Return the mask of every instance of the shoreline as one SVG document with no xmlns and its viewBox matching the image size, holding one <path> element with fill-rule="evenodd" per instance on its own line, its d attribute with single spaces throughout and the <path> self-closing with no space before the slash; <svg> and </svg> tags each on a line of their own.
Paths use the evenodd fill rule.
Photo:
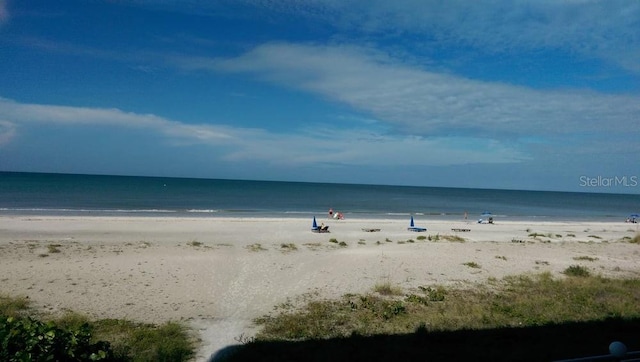
<svg viewBox="0 0 640 362">
<path fill-rule="evenodd" d="M 272 311 L 274 306 L 308 295 L 320 298 L 336 298 L 346 293 L 367 293 L 378 283 L 389 282 L 407 290 L 428 285 L 471 287 L 488 279 L 526 273 L 549 272 L 556 278 L 570 265 L 584 265 L 597 274 L 609 277 L 639 277 L 640 245 L 626 242 L 638 233 L 638 224 L 580 221 L 504 221 L 498 218 L 495 224 L 478 224 L 473 221 L 435 221 L 426 217 L 416 217 L 416 226 L 428 228 L 425 233 L 408 232 L 408 219 L 358 219 L 334 220 L 319 216 L 316 221 L 329 225 L 329 233 L 312 233 L 310 218 L 179 217 L 103 216 L 0 216 L 0 293 L 29 296 L 35 307 L 53 313 L 71 310 L 96 318 L 123 318 L 144 322 L 184 321 L 199 333 L 202 343 L 198 360 L 205 360 L 219 349 L 234 343 L 239 335 L 250 336 L 255 330 L 251 320 Z M 365 228 L 380 228 L 379 232 L 364 232 Z M 461 236 L 465 242 L 444 240 Z M 464 266 L 469 262 L 477 263 L 479 268 Z M 345 242 L 344 248 L 329 239 Z M 457 233 L 454 228 L 471 230 Z"/>
</svg>

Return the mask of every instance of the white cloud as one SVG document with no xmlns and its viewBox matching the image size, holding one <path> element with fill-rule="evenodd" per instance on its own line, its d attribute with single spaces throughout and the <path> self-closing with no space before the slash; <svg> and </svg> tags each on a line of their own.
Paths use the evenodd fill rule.
<svg viewBox="0 0 640 362">
<path fill-rule="evenodd" d="M 592 92 L 573 90 L 544 91 L 498 83 L 476 81 L 444 73 L 438 73 L 404 65 L 382 54 L 361 48 L 344 46 L 323 46 L 276 43 L 260 46 L 238 57 L 228 59 L 182 58 L 178 65 L 186 68 L 248 73 L 262 80 L 313 93 L 332 100 L 347 104 L 394 126 L 405 133 L 426 136 L 446 135 L 454 132 L 458 135 L 509 136 L 514 138 L 536 134 L 553 134 L 637 132 L 628 126 L 640 117 L 640 104 L 635 97 L 620 95 L 608 95 Z"/>
<path fill-rule="evenodd" d="M 0 117 L 25 123 L 44 123 L 64 125 L 107 125 L 130 128 L 141 128 L 154 130 L 172 137 L 176 137 L 196 141 L 219 141 L 231 138 L 224 130 L 207 125 L 191 125 L 165 119 L 154 115 L 125 112 L 118 109 L 111 109 L 32 104 L 23 104 L 4 98 L 0 98 Z"/>
<path fill-rule="evenodd" d="M 28 132 L 29 126 L 41 124 L 56 125 L 60 127 L 73 127 L 78 131 L 93 126 L 110 126 L 125 131 L 132 128 L 143 129 L 162 134 L 181 145 L 198 143 L 214 147 L 222 146 L 216 154 L 222 159 L 232 162 L 247 161 L 289 166 L 338 164 L 345 165 L 393 165 L 424 166 L 478 163 L 513 163 L 527 159 L 526 155 L 514 148 L 496 141 L 465 138 L 398 136 L 383 135 L 363 129 L 338 130 L 314 126 L 314 130 L 303 130 L 299 133 L 272 133 L 265 130 L 211 125 L 193 125 L 167 119 L 154 115 L 130 113 L 115 109 L 110 109 L 31 104 L 24 104 L 0 97 L 0 118 L 11 120 L 0 122 L 0 144 L 9 142 L 15 134 L 15 124 L 21 124 L 21 132 Z"/>
</svg>

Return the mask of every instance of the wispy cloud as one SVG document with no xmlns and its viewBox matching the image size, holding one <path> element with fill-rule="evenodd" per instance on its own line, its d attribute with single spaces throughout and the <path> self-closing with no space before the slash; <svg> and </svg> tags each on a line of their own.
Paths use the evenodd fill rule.
<svg viewBox="0 0 640 362">
<path fill-rule="evenodd" d="M 365 0 L 353 2 L 344 2 L 336 0 L 314 1 L 309 5 L 334 10 L 317 12 L 303 11 L 304 14 L 329 14 L 332 18 L 325 18 L 338 26 L 353 31 L 375 34 L 395 34 L 400 35 L 415 34 L 418 39 L 431 39 L 438 43 L 470 46 L 490 52 L 518 52 L 545 49 L 562 49 L 568 53 L 576 53 L 613 62 L 635 72 L 640 72 L 640 64 L 637 57 L 640 47 L 640 3 L 635 1 L 617 0 L 556 1 L 552 0 L 483 0 L 477 1 L 455 0 L 403 0 L 390 2 L 385 0 Z M 285 1 L 294 5 L 298 1 Z"/>
<path fill-rule="evenodd" d="M 640 117 L 640 105 L 634 97 L 622 95 L 610 95 L 578 90 L 543 91 L 500 83 L 471 80 L 450 74 L 431 71 L 405 65 L 381 53 L 362 48 L 345 46 L 324 46 L 275 43 L 260 46 L 238 57 L 228 59 L 182 58 L 175 64 L 185 68 L 250 74 L 258 79 L 304 91 L 347 104 L 393 126 L 403 133 L 422 136 L 440 136 L 453 133 L 464 136 L 505 137 L 516 138 L 523 135 L 629 132 L 629 124 Z M 603 121 L 607 126 L 603 131 Z"/>
<path fill-rule="evenodd" d="M 461 0 L 358 0 L 352 1 L 330 0 L 225 0 L 214 2 L 190 0 L 188 6 L 184 6 L 185 1 L 172 0 L 156 1 L 137 0 L 133 3 L 149 6 L 171 7 L 176 10 L 207 13 L 211 15 L 235 17 L 246 16 L 247 11 L 240 12 L 228 10 L 234 6 L 243 6 L 255 9 L 254 16 L 263 16 L 266 12 L 278 13 L 289 17 L 308 18 L 323 22 L 336 29 L 336 36 L 352 41 L 356 38 L 369 35 L 384 39 L 400 36 L 407 42 L 405 35 L 413 35 L 416 48 L 431 43 L 473 47 L 489 53 L 516 53 L 524 51 L 554 49 L 611 62 L 634 72 L 640 72 L 640 64 L 637 60 L 640 47 L 640 2 L 624 0 L 479 0 L 475 1 Z M 372 36 L 369 41 L 377 41 Z"/>
<path fill-rule="evenodd" d="M 104 125 L 128 128 L 136 128 L 149 129 L 173 137 L 202 142 L 214 142 L 233 138 L 223 130 L 209 125 L 192 125 L 169 120 L 150 114 L 139 114 L 127 112 L 117 109 L 112 109 L 33 104 L 23 104 L 4 98 L 0 98 L 0 117 L 17 124 L 42 123 L 71 126 L 84 125 Z"/>
<path fill-rule="evenodd" d="M 321 166 L 325 164 L 356 165 L 444 165 L 478 163 L 510 163 L 523 161 L 528 157 L 514 147 L 492 140 L 481 140 L 470 138 L 395 136 L 380 134 L 363 129 L 335 130 L 319 127 L 294 133 L 274 133 L 261 129 L 241 128 L 211 125 L 194 125 L 167 119 L 155 115 L 131 113 L 116 109 L 91 108 L 18 103 L 12 100 L 0 98 L 0 118 L 8 120 L 0 123 L 0 144 L 15 141 L 16 127 L 21 126 L 18 130 L 42 123 L 62 127 L 74 127 L 78 131 L 93 126 L 110 126 L 125 131 L 129 129 L 142 129 L 165 135 L 173 143 L 182 145 L 197 144 L 217 147 L 219 159 L 231 162 L 248 161 L 289 166 L 316 164 Z"/>
</svg>

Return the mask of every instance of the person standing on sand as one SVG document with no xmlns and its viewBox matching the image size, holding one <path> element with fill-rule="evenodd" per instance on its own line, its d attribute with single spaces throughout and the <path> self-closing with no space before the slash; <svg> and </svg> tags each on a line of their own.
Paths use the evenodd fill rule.
<svg viewBox="0 0 640 362">
<path fill-rule="evenodd" d="M 331 207 L 328 212 L 329 218 L 332 218 L 333 214 L 333 210 Z"/>
</svg>

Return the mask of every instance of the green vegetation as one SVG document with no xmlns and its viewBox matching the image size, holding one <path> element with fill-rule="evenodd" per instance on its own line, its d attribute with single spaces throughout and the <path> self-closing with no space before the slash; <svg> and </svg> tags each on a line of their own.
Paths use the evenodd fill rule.
<svg viewBox="0 0 640 362">
<path fill-rule="evenodd" d="M 338 240 L 335 238 L 331 238 L 329 241 L 329 242 L 334 243 L 338 243 Z"/>
<path fill-rule="evenodd" d="M 49 244 L 47 247 L 49 253 L 51 254 L 55 253 L 59 253 L 61 252 L 60 247 L 63 245 L 57 244 Z"/>
<path fill-rule="evenodd" d="M 631 243 L 640 244 L 640 233 L 638 234 L 636 234 L 633 238 L 628 241 Z"/>
<path fill-rule="evenodd" d="M 578 256 L 580 257 L 575 257 L 572 259 L 579 261 L 597 261 L 598 259 L 597 257 L 583 256 Z"/>
<path fill-rule="evenodd" d="M 442 235 L 441 238 L 448 241 L 455 242 L 465 242 L 466 240 L 465 238 L 455 235 Z"/>
<path fill-rule="evenodd" d="M 477 269 L 481 268 L 481 266 L 475 262 L 467 262 L 462 264 L 465 265 L 471 268 L 477 268 Z"/>
<path fill-rule="evenodd" d="M 427 238 L 426 236 L 422 235 L 418 236 L 417 235 L 417 240 L 422 241 L 426 240 Z"/>
<path fill-rule="evenodd" d="M 595 276 L 573 277 L 554 279 L 549 272 L 537 275 L 508 277 L 501 280 L 490 280 L 487 285 L 464 289 L 445 288 L 441 286 L 429 287 L 419 287 L 417 291 L 405 295 L 387 283 L 375 286 L 374 293 L 362 295 L 348 294 L 337 300 L 311 301 L 299 309 L 283 311 L 276 315 L 268 315 L 255 320 L 263 328 L 256 336 L 256 341 L 277 340 L 301 340 L 346 337 L 356 335 L 366 336 L 411 333 L 428 327 L 429 331 L 445 331 L 516 327 L 539 326 L 557 323 L 595 321 L 611 318 L 640 318 L 640 305 L 636 302 L 640 297 L 640 280 L 615 280 Z M 397 291 L 380 293 L 392 289 Z"/>
<path fill-rule="evenodd" d="M 282 243 L 281 245 L 281 249 L 285 251 L 294 251 L 298 249 L 296 245 L 292 243 Z"/>
<path fill-rule="evenodd" d="M 253 243 L 255 244 L 248 245 L 246 248 L 251 251 L 255 252 L 262 251 L 266 251 L 267 249 L 263 247 L 260 243 Z"/>
<path fill-rule="evenodd" d="M 403 290 L 398 287 L 393 286 L 390 282 L 386 281 L 388 282 L 380 283 L 375 285 L 373 290 L 377 293 L 386 296 L 398 295 L 402 295 L 402 291 Z"/>
<path fill-rule="evenodd" d="M 203 243 L 199 241 L 195 240 L 193 240 L 188 242 L 187 241 L 187 245 L 195 247 L 199 247 L 203 245 Z"/>
<path fill-rule="evenodd" d="M 578 265 L 572 265 L 565 269 L 563 273 L 568 276 L 581 277 L 586 277 L 590 275 L 588 268 Z"/>
<path fill-rule="evenodd" d="M 545 234 L 542 234 L 540 233 L 535 232 L 533 233 L 528 234 L 529 237 L 535 238 L 545 236 Z"/>
<path fill-rule="evenodd" d="M 30 310 L 28 298 L 0 296 L 0 361 L 186 361 L 194 355 L 195 346 L 193 339 L 183 325 L 171 322 L 160 325 L 143 324 L 113 319 L 90 321 L 82 315 L 71 313 L 57 319 L 37 317 L 37 311 Z"/>
</svg>

